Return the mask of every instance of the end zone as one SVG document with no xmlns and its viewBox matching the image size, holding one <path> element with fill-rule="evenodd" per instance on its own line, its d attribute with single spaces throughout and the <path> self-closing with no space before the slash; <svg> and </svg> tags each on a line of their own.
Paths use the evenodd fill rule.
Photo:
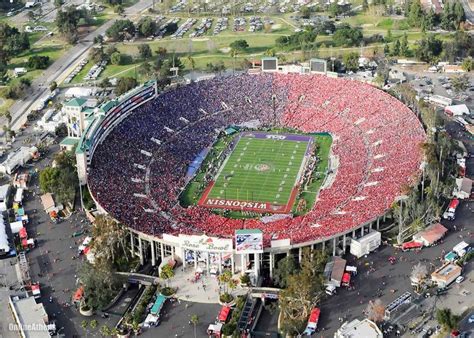
<svg viewBox="0 0 474 338">
<path fill-rule="evenodd" d="M 268 202 L 264 202 L 248 201 L 227 199 L 213 198 L 207 198 L 215 183 L 213 180 L 206 189 L 198 203 L 199 206 L 214 209 L 220 209 L 235 210 L 257 212 L 262 213 L 285 214 L 290 212 L 298 191 L 298 187 L 293 188 L 289 199 L 287 205 L 278 205 Z"/>
</svg>

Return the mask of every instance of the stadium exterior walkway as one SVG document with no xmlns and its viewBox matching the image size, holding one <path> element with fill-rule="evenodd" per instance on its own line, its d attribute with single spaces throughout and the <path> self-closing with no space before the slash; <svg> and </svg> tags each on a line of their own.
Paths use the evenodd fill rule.
<svg viewBox="0 0 474 338">
<path fill-rule="evenodd" d="M 226 291 L 223 285 L 219 283 L 217 276 L 207 274 L 200 277 L 197 281 L 193 282 L 195 275 L 194 269 L 183 269 L 181 267 L 175 270 L 175 276 L 170 281 L 169 285 L 174 288 L 177 288 L 176 297 L 181 300 L 199 303 L 219 303 L 219 289 L 223 292 Z M 228 290 L 234 297 L 246 294 L 249 289 L 238 287 L 233 290 Z M 239 279 L 239 275 L 235 275 L 234 279 Z"/>
</svg>

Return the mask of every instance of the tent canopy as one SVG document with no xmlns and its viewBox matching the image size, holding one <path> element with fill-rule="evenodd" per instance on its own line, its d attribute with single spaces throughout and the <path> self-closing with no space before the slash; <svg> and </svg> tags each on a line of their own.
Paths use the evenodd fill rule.
<svg viewBox="0 0 474 338">
<path fill-rule="evenodd" d="M 160 312 L 166 300 L 166 298 L 164 295 L 160 294 L 161 295 L 158 295 L 155 302 L 150 311 L 150 313 L 154 315 L 158 315 Z"/>
</svg>

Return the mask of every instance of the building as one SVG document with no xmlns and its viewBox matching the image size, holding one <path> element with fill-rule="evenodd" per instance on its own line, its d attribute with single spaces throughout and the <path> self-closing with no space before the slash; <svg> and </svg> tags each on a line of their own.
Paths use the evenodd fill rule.
<svg viewBox="0 0 474 338">
<path fill-rule="evenodd" d="M 21 338 L 45 338 L 50 337 L 50 330 L 54 332 L 55 330 L 54 324 L 49 324 L 49 320 L 48 315 L 42 303 L 36 303 L 35 297 L 15 296 L 9 296 L 9 306 L 16 324 L 11 331 L 16 331 Z"/>
<path fill-rule="evenodd" d="M 4 256 L 10 252 L 10 246 L 7 233 L 6 232 L 6 226 L 5 221 L 2 214 L 0 212 L 0 256 Z"/>
<path fill-rule="evenodd" d="M 6 211 L 8 207 L 11 186 L 8 184 L 0 186 L 0 212 Z"/>
<path fill-rule="evenodd" d="M 52 195 L 51 193 L 47 193 L 41 196 L 41 201 L 44 209 L 46 213 L 48 213 L 56 210 L 56 206 Z"/>
<path fill-rule="evenodd" d="M 462 268 L 455 264 L 448 262 L 438 269 L 434 271 L 431 275 L 432 282 L 437 284 L 439 288 L 447 286 L 456 280 L 456 278 L 460 276 L 462 272 Z"/>
<path fill-rule="evenodd" d="M 22 173 L 16 173 L 13 180 L 13 186 L 16 188 L 28 189 L 29 176 L 30 175 L 26 172 Z"/>
<path fill-rule="evenodd" d="M 466 177 L 462 177 L 464 178 L 457 178 L 456 181 L 456 185 L 453 192 L 453 196 L 456 198 L 462 199 L 466 199 L 470 197 L 471 195 L 472 190 L 473 182 L 472 180 Z"/>
<path fill-rule="evenodd" d="M 341 258 L 337 256 L 334 256 L 331 261 L 326 264 L 324 272 L 324 275 L 328 284 L 333 285 L 340 288 L 342 282 L 345 271 L 346 264 L 346 260 Z"/>
<path fill-rule="evenodd" d="M 18 68 L 14 68 L 13 73 L 14 73 L 14 77 L 18 77 L 27 73 L 27 69 L 23 67 L 16 67 Z"/>
<path fill-rule="evenodd" d="M 444 65 L 443 70 L 446 73 L 463 73 L 465 72 L 460 65 L 452 65 L 446 64 L 448 65 Z"/>
<path fill-rule="evenodd" d="M 4 162 L 0 164 L 0 173 L 4 173 L 10 175 L 19 167 L 25 164 L 37 155 L 37 147 L 20 147 L 8 155 Z"/>
<path fill-rule="evenodd" d="M 74 98 L 64 103 L 62 110 L 65 114 L 67 123 L 69 137 L 79 138 L 82 134 L 86 127 L 86 118 L 93 114 L 93 107 L 89 107 L 87 98 Z"/>
<path fill-rule="evenodd" d="M 375 323 L 368 319 L 358 320 L 360 319 L 355 319 L 350 322 L 346 322 L 338 329 L 334 335 L 335 338 L 382 338 L 383 336 L 381 331 Z"/>
<path fill-rule="evenodd" d="M 90 87 L 73 87 L 66 90 L 65 94 L 65 98 L 67 99 L 76 98 L 80 98 L 94 96 L 97 92 L 96 88 Z"/>
<path fill-rule="evenodd" d="M 413 236 L 413 240 L 421 243 L 425 246 L 429 246 L 433 245 L 439 241 L 440 239 L 444 237 L 448 230 L 441 224 L 440 223 L 436 223 L 427 227 L 425 230 L 421 231 Z"/>
<path fill-rule="evenodd" d="M 368 234 L 360 238 L 351 240 L 350 253 L 359 258 L 363 256 L 368 254 L 378 248 L 381 244 L 381 233 L 377 231 L 373 231 Z"/>
<path fill-rule="evenodd" d="M 469 115 L 470 112 L 468 107 L 464 104 L 460 104 L 458 105 L 453 105 L 445 107 L 445 113 L 446 113 L 451 116 L 456 116 Z"/>
</svg>

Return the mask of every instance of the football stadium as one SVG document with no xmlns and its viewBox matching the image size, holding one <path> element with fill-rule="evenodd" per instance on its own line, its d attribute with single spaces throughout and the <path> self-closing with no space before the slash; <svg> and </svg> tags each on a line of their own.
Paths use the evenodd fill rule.
<svg viewBox="0 0 474 338">
<path fill-rule="evenodd" d="M 100 107 L 85 131 L 76 151 L 80 181 L 87 186 L 100 211 L 107 213 L 130 229 L 131 251 L 143 260 L 151 260 L 153 265 L 177 260 L 203 270 L 218 271 L 227 266 L 234 272 L 252 269 L 257 276 L 261 268 L 272 270 L 278 255 L 307 246 L 326 249 L 335 254 L 341 250 L 345 251 L 350 241 L 376 229 L 392 205 L 403 193 L 403 187 L 417 183 L 422 159 L 421 144 L 425 137 L 424 129 L 414 113 L 394 97 L 368 84 L 351 80 L 311 73 L 260 72 L 256 74 L 223 76 L 171 87 L 159 93 L 155 82 L 149 82 Z"/>
</svg>

